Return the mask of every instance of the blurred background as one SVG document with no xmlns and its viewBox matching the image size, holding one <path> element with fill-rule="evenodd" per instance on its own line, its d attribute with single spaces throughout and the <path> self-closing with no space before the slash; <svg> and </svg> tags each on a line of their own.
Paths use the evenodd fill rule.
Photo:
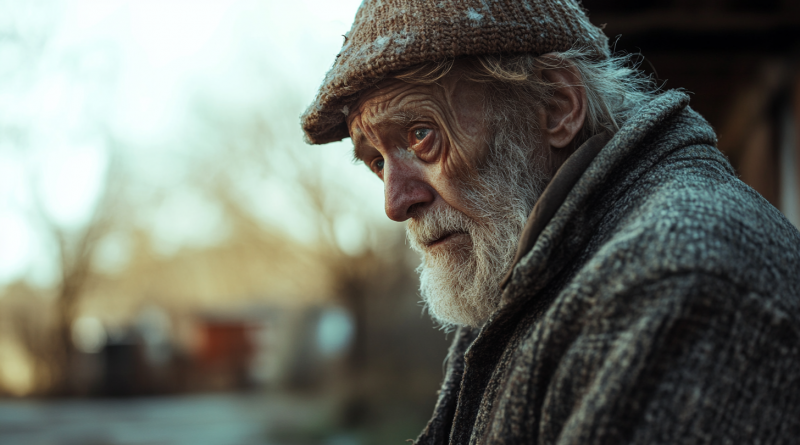
<svg viewBox="0 0 800 445">
<path fill-rule="evenodd" d="M 298 119 L 339 50 L 360 0 L 114 0 L 0 0 L 0 444 L 386 444 L 416 437 L 432 411 L 449 339 L 421 312 L 414 269 L 418 261 L 404 243 L 403 226 L 385 218 L 381 183 L 365 167 L 352 163 L 350 140 L 318 148 L 304 145 Z M 644 54 L 641 67 L 669 87 L 692 91 L 692 105 L 719 131 L 719 145 L 744 179 L 800 226 L 800 4 L 792 0 L 653 0 L 584 0 L 594 23 L 604 24 L 618 51 Z"/>
</svg>

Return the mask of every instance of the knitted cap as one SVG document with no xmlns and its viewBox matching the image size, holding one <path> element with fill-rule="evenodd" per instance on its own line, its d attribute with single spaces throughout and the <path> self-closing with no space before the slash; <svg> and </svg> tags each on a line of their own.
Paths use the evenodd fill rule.
<svg viewBox="0 0 800 445">
<path fill-rule="evenodd" d="M 577 46 L 590 50 L 600 59 L 609 57 L 608 39 L 599 28 L 591 24 L 577 0 L 364 0 L 357 12 L 352 28 L 345 38 L 344 44 L 332 67 L 325 77 L 315 100 L 300 118 L 308 143 L 323 144 L 340 140 L 349 136 L 345 121 L 350 108 L 360 92 L 376 83 L 389 73 L 408 68 L 421 63 L 439 61 L 465 56 L 524 53 L 541 54 L 558 51 L 565 51 Z"/>
</svg>

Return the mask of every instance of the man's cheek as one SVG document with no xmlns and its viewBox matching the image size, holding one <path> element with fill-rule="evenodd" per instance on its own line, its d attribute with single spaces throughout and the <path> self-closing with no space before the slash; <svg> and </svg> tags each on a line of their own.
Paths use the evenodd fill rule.
<svg viewBox="0 0 800 445">
<path fill-rule="evenodd" d="M 443 169 L 446 174 L 453 179 L 468 180 L 479 167 L 485 156 L 485 151 L 477 141 L 464 137 L 456 137 L 448 146 L 445 152 L 446 156 L 443 160 Z"/>
<path fill-rule="evenodd" d="M 475 116 L 463 115 L 460 119 L 451 121 L 448 127 L 449 131 L 446 139 L 448 156 L 446 169 L 450 172 L 456 172 L 465 173 L 478 168 L 481 164 L 488 150 L 485 147 L 483 122 Z"/>
<path fill-rule="evenodd" d="M 459 149 L 456 145 L 446 141 L 442 143 L 440 158 L 437 160 L 440 167 L 442 176 L 449 180 L 459 179 L 468 172 L 470 168 L 469 159 L 465 155 L 464 150 Z"/>
</svg>

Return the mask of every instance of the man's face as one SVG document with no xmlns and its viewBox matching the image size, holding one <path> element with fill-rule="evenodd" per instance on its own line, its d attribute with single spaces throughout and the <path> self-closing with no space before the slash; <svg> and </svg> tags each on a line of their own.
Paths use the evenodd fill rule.
<svg viewBox="0 0 800 445">
<path fill-rule="evenodd" d="M 462 198 L 456 182 L 485 155 L 486 149 L 484 121 L 482 115 L 482 95 L 478 85 L 464 82 L 448 82 L 444 88 L 437 85 L 414 85 L 399 81 L 388 81 L 363 96 L 347 119 L 355 149 L 355 156 L 363 161 L 385 184 L 385 210 L 388 217 L 396 221 L 405 221 L 414 216 L 415 212 L 448 205 L 468 215 L 469 211 Z"/>
<path fill-rule="evenodd" d="M 407 230 L 412 247 L 422 254 L 421 277 L 421 292 L 431 314 L 443 324 L 481 326 L 496 307 L 500 297 L 499 282 L 509 267 L 525 220 L 538 194 L 531 190 L 531 183 L 525 159 L 505 159 L 497 156 L 502 150 L 492 150 L 490 120 L 484 116 L 484 91 L 481 85 L 450 76 L 433 85 L 415 85 L 395 80 L 385 82 L 363 96 L 348 117 L 348 125 L 356 154 L 385 184 L 385 209 L 388 217 L 396 221 L 408 221 Z"/>
</svg>

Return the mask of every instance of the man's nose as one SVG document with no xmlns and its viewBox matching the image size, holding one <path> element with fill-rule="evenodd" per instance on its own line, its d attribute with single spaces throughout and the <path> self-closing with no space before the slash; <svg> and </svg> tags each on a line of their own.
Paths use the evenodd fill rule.
<svg viewBox="0 0 800 445">
<path fill-rule="evenodd" d="M 387 163 L 384 173 L 385 205 L 385 211 L 388 217 L 395 221 L 402 222 L 413 216 L 414 210 L 433 202 L 435 198 L 434 190 L 430 186 L 413 166 L 407 166 L 402 163 L 392 165 Z"/>
</svg>

